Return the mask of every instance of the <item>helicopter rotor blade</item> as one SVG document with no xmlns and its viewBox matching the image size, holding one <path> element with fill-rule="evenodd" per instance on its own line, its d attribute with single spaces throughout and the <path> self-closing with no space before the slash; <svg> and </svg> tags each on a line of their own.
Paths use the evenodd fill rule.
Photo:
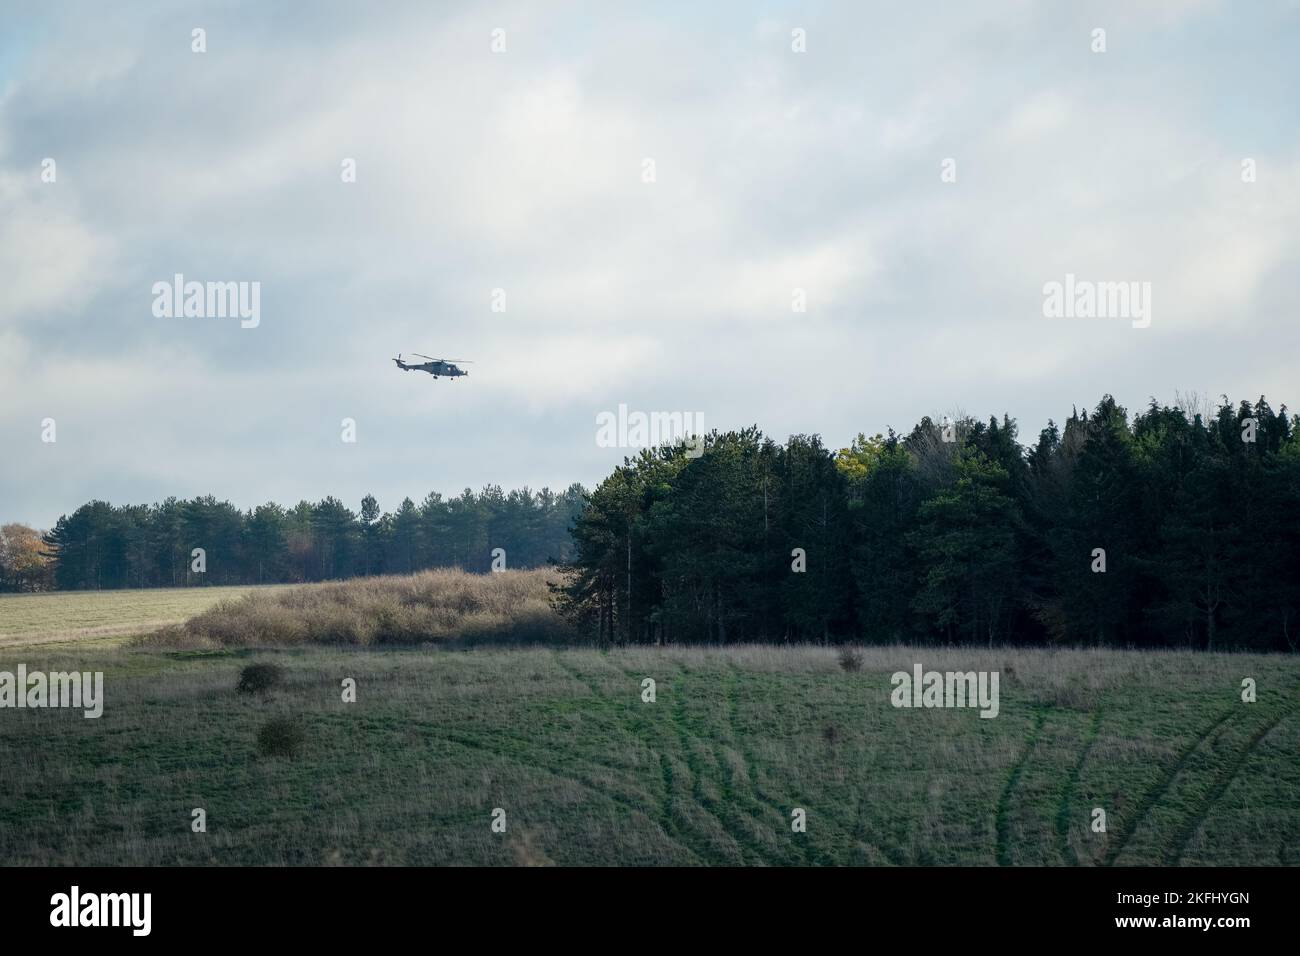
<svg viewBox="0 0 1300 956">
<path fill-rule="evenodd" d="M 445 364 L 474 364 L 467 360 L 437 358 L 425 355 L 421 353 L 411 353 L 413 354 L 434 362 L 441 362 Z"/>
</svg>

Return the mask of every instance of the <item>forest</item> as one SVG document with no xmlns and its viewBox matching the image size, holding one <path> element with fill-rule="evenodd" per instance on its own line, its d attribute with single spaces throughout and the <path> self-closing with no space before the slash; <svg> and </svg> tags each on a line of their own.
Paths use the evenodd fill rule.
<svg viewBox="0 0 1300 956">
<path fill-rule="evenodd" d="M 89 501 L 43 535 L 17 524 L 0 531 L 0 585 L 10 590 L 133 588 L 316 581 L 448 567 L 487 573 L 499 547 L 511 569 L 558 565 L 554 606 L 598 643 L 873 642 L 1123 646 L 1295 651 L 1300 621 L 1300 420 L 1266 402 L 1152 402 L 1134 417 L 1107 395 L 1092 410 L 1074 409 L 1061 427 L 1049 421 L 1032 445 L 1020 443 L 1015 419 L 923 419 L 908 434 L 860 435 L 846 448 L 830 450 L 817 435 L 797 435 L 780 444 L 753 427 L 704 436 L 704 454 L 687 442 L 642 449 L 589 493 L 576 483 L 562 493 L 489 487 L 450 498 L 434 493 L 384 514 L 370 495 L 355 513 L 335 497 L 287 508 L 271 502 L 246 511 L 210 496 L 137 507 Z M 206 569 L 193 572 L 194 547 L 205 549 Z"/>
<path fill-rule="evenodd" d="M 1075 409 L 1061 427 L 1050 421 L 1031 446 L 1021 446 L 1013 419 L 933 421 L 927 416 L 907 434 L 860 435 L 847 449 L 829 450 L 815 434 L 777 443 L 754 428 L 707 435 L 704 455 L 690 458 L 685 445 L 643 450 L 597 486 L 574 530 L 574 556 L 557 604 L 601 643 L 864 642 L 1067 645 L 1295 651 L 1300 608 L 1300 421 L 1260 401 L 1210 407 L 1194 399 L 1169 406 L 1154 402 L 1133 418 L 1108 395 L 1091 411 Z"/>
<path fill-rule="evenodd" d="M 332 496 L 314 504 L 303 500 L 290 509 L 271 502 L 246 511 L 210 495 L 187 500 L 168 499 L 160 504 L 116 506 L 95 500 L 62 517 L 41 540 L 48 564 L 39 570 L 29 558 L 27 575 L 15 573 L 18 561 L 1 557 L 11 548 L 0 547 L 0 567 L 12 568 L 3 578 L 10 590 L 135 588 L 321 581 L 365 575 L 403 574 L 433 567 L 460 567 L 470 571 L 489 571 L 492 548 L 503 548 L 507 567 L 532 568 L 567 558 L 570 528 L 583 506 L 585 489 L 575 484 L 562 493 L 524 489 L 504 493 L 498 485 L 448 498 L 432 492 L 418 506 L 406 497 L 395 512 L 381 514 L 376 498 L 367 494 L 356 513 Z M 34 534 L 18 535 L 22 526 L 6 525 L 4 541 L 30 541 Z M 204 549 L 204 571 L 194 572 L 193 548 Z"/>
</svg>

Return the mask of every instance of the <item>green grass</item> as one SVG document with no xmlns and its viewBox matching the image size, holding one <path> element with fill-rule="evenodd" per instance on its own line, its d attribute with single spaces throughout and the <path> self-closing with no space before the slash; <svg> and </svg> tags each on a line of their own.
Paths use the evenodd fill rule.
<svg viewBox="0 0 1300 956">
<path fill-rule="evenodd" d="M 974 865 L 1300 864 L 1300 662 L 1286 657 L 1087 651 L 867 648 L 861 673 L 845 673 L 828 648 L 632 649 L 612 651 L 478 648 L 470 651 L 329 649 L 180 651 L 42 646 L 0 649 L 0 668 L 104 670 L 105 716 L 93 721 L 69 711 L 0 710 L 0 859 L 9 864 L 597 864 Z M 1001 716 L 989 721 L 973 710 L 906 710 L 889 706 L 890 674 L 920 660 L 928 669 L 1001 670 Z M 258 757 L 258 730 L 281 715 L 295 717 L 307 731 L 302 752 L 295 758 Z M 283 665 L 286 685 L 263 696 L 236 692 L 240 668 L 257 660 Z M 1238 686 L 1245 675 L 1259 682 L 1259 702 L 1242 704 Z M 357 679 L 358 703 L 341 702 L 340 680 Z M 1107 810 L 1108 832 L 1089 830 L 1093 806 Z M 207 810 L 208 833 L 189 831 L 194 807 Z M 790 832 L 794 807 L 807 810 L 807 833 Z M 657 680 L 657 702 L 642 704 L 640 681 Z M 507 810 L 507 833 L 490 831 L 495 807 Z"/>
<path fill-rule="evenodd" d="M 251 587 L 235 586 L 43 593 L 39 594 L 0 594 L 0 645 L 78 641 L 135 635 L 169 624 L 179 623 L 212 607 L 220 601 L 255 592 L 265 593 L 283 590 L 284 586 Z"/>
</svg>

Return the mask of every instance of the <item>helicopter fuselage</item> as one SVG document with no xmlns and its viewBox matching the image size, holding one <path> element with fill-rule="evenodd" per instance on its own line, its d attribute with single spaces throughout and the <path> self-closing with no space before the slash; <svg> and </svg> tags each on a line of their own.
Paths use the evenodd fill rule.
<svg viewBox="0 0 1300 956">
<path fill-rule="evenodd" d="M 456 378 L 468 375 L 468 371 L 461 369 L 453 363 L 439 361 L 416 364 L 409 364 L 398 358 L 393 360 L 397 366 L 404 371 L 409 371 L 413 370 L 426 372 L 430 374 L 436 379 L 442 377 Z"/>
</svg>

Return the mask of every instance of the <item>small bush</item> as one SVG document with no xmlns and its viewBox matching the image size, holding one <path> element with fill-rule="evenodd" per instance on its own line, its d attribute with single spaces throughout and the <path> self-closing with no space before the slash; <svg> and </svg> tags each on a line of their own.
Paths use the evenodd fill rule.
<svg viewBox="0 0 1300 956">
<path fill-rule="evenodd" d="M 297 721 L 290 718 L 274 718 L 263 725 L 258 734 L 257 743 L 258 754 L 265 757 L 294 757 L 305 741 L 305 732 Z"/>
<path fill-rule="evenodd" d="M 283 683 L 284 671 L 280 666 L 270 663 L 259 663 L 246 666 L 241 672 L 237 688 L 239 692 L 245 693 L 266 692 Z"/>
<path fill-rule="evenodd" d="M 864 659 L 862 652 L 852 647 L 846 646 L 840 649 L 838 656 L 838 662 L 842 669 L 847 672 L 857 672 L 861 670 L 863 665 Z"/>
</svg>

